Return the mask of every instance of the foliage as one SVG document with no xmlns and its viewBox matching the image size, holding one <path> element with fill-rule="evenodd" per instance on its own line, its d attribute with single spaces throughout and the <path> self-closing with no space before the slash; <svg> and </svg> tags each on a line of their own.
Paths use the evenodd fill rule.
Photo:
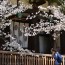
<svg viewBox="0 0 65 65">
<path fill-rule="evenodd" d="M 50 5 L 54 3 L 58 3 L 56 4 L 60 5 L 65 2 L 63 1 L 65 0 L 47 0 L 49 4 Z"/>
</svg>

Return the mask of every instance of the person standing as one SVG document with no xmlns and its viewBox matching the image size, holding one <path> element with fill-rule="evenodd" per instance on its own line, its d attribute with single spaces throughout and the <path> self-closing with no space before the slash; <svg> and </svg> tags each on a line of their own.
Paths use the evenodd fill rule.
<svg viewBox="0 0 65 65">
<path fill-rule="evenodd" d="M 61 65 L 62 61 L 62 57 L 60 53 L 54 49 L 52 47 L 51 52 L 52 52 L 52 56 L 55 60 L 55 61 L 54 65 Z"/>
</svg>

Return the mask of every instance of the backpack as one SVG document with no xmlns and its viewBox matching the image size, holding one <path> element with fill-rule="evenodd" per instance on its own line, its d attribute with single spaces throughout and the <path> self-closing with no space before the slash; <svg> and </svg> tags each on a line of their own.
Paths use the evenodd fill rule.
<svg viewBox="0 0 65 65">
<path fill-rule="evenodd" d="M 60 63 L 62 62 L 62 57 L 58 52 L 57 54 L 57 62 Z"/>
</svg>

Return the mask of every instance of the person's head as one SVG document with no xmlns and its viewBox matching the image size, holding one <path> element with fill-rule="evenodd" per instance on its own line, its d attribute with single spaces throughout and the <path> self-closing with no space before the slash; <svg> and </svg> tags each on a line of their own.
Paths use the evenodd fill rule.
<svg viewBox="0 0 65 65">
<path fill-rule="evenodd" d="M 52 48 L 51 50 L 52 54 L 55 54 L 56 50 Z"/>
</svg>

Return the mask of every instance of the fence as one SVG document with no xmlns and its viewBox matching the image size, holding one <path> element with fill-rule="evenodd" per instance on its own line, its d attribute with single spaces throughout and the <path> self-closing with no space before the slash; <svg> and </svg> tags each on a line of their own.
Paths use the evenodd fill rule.
<svg viewBox="0 0 65 65">
<path fill-rule="evenodd" d="M 35 53 L 31 54 L 23 53 L 23 54 L 19 52 L 15 52 L 5 51 L 0 51 L 0 65 L 54 65 L 54 60 L 50 54 L 39 54 Z M 62 61 L 61 65 L 65 65 L 65 56 L 61 56 L 63 57 L 63 61 Z"/>
</svg>

